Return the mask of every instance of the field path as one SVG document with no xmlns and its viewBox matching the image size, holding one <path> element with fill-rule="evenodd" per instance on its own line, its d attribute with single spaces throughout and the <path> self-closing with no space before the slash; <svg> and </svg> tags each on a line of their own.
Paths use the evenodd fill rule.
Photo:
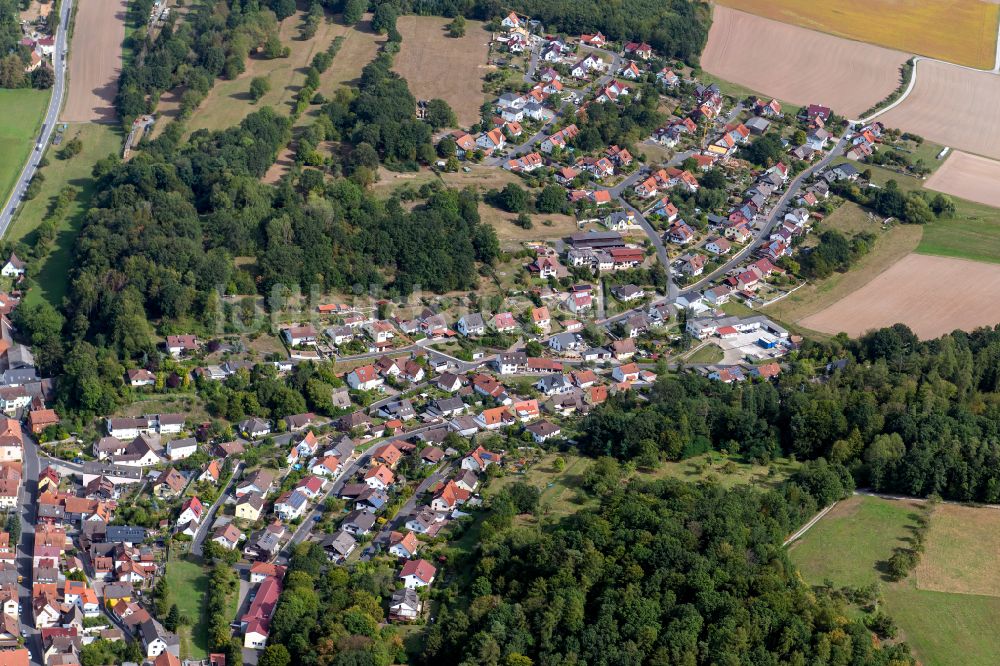
<svg viewBox="0 0 1000 666">
<path fill-rule="evenodd" d="M 825 508 L 818 513 L 804 525 L 783 542 L 783 547 L 786 547 L 800 538 L 832 509 L 838 504 L 835 502 Z"/>
</svg>

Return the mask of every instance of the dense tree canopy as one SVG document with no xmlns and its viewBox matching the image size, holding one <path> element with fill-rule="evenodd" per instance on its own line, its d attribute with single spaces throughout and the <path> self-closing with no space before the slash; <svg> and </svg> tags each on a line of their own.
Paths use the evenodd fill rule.
<svg viewBox="0 0 1000 666">
<path fill-rule="evenodd" d="M 511 3 L 502 3 L 495 0 L 413 0 L 412 7 L 417 13 L 453 16 L 460 14 L 483 20 L 500 17 L 513 10 L 541 21 L 548 31 L 560 31 L 572 34 L 602 32 L 614 41 L 647 41 L 661 54 L 695 61 L 706 43 L 711 18 L 709 4 L 693 0 L 628 0 L 612 3 L 601 0 L 516 0 Z"/>
<path fill-rule="evenodd" d="M 445 604 L 428 630 L 423 658 L 425 664 L 551 664 L 582 663 L 598 665 L 643 664 L 839 664 L 863 666 L 913 663 L 905 645 L 879 649 L 860 620 L 850 621 L 837 602 L 806 587 L 790 564 L 781 543 L 787 534 L 827 498 L 813 495 L 810 486 L 841 497 L 851 483 L 845 469 L 817 464 L 779 491 L 763 493 L 745 487 L 726 492 L 717 486 L 665 481 L 646 486 L 617 484 L 607 488 L 598 510 L 583 510 L 550 526 L 507 530 L 484 538 L 469 588 L 455 601 Z"/>
<path fill-rule="evenodd" d="M 611 455 L 623 460 L 678 459 L 713 449 L 725 449 L 764 463 L 783 453 L 803 459 L 824 458 L 848 465 L 858 482 L 882 490 L 922 496 L 934 494 L 957 500 L 1000 501 L 1000 400 L 1000 330 L 981 329 L 973 333 L 958 332 L 922 343 L 906 326 L 898 325 L 869 333 L 854 342 L 841 335 L 825 343 L 805 341 L 799 355 L 775 381 L 727 385 L 692 374 L 662 377 L 652 389 L 648 402 L 625 396 L 609 401 L 584 420 L 580 448 L 591 455 Z M 826 373 L 827 363 L 846 360 L 846 367 Z"/>
</svg>

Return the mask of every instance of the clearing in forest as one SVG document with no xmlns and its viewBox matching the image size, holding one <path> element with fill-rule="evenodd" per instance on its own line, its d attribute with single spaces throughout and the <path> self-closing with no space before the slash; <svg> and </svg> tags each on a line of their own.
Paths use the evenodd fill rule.
<svg viewBox="0 0 1000 666">
<path fill-rule="evenodd" d="M 996 508 L 977 508 L 943 504 L 934 509 L 921 563 L 907 579 L 893 583 L 883 579 L 878 566 L 898 547 L 906 547 L 920 509 L 917 501 L 855 496 L 842 501 L 789 548 L 789 555 L 808 583 L 818 585 L 829 579 L 837 588 L 846 585 L 856 587 L 877 582 L 882 586 L 883 608 L 900 626 L 900 639 L 907 641 L 923 666 L 950 666 L 960 654 L 963 666 L 993 666 L 1000 651 L 1000 597 L 987 595 L 1000 588 L 994 571 L 1000 513 Z M 975 594 L 958 593 L 963 590 L 980 590 Z M 939 586 L 947 591 L 928 589 L 928 585 Z"/>
<path fill-rule="evenodd" d="M 397 28 L 403 38 L 400 50 L 395 59 L 394 69 L 407 80 L 411 91 L 418 100 L 440 98 L 448 102 L 462 127 L 467 127 L 479 121 L 481 104 L 485 99 L 482 89 L 483 79 L 490 69 L 487 63 L 491 33 L 483 29 L 482 22 L 468 21 L 465 36 L 460 38 L 449 37 L 446 30 L 447 19 L 417 16 L 400 16 L 397 22 Z"/>
</svg>

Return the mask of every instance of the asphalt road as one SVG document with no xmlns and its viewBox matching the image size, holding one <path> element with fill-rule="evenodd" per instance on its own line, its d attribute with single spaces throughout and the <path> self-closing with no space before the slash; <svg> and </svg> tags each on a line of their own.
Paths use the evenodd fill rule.
<svg viewBox="0 0 1000 666">
<path fill-rule="evenodd" d="M 323 513 L 325 500 L 331 496 L 335 496 L 344 486 L 348 480 L 353 478 L 359 470 L 367 465 L 375 449 L 391 442 L 403 439 L 407 439 L 422 432 L 442 426 L 441 422 L 436 422 L 386 438 L 380 439 L 375 442 L 354 460 L 329 487 L 325 494 L 314 503 L 314 508 L 308 512 L 290 540 L 276 559 L 276 564 L 287 564 L 289 555 L 294 547 L 307 539 L 316 523 L 314 517 Z"/>
<path fill-rule="evenodd" d="M 696 282 L 685 288 L 681 293 L 686 294 L 697 291 L 713 280 L 726 273 L 746 259 L 768 239 L 773 229 L 782 221 L 786 209 L 798 193 L 805 179 L 829 165 L 831 161 L 840 155 L 847 143 L 847 132 L 845 132 L 834 146 L 823 159 L 801 172 L 796 178 L 791 181 L 782 197 L 776 202 L 764 226 L 751 243 L 721 266 Z"/>
<path fill-rule="evenodd" d="M 48 146 L 62 107 L 66 85 L 66 67 L 67 59 L 68 39 L 66 26 L 68 26 L 73 4 L 72 0 L 65 0 L 61 5 L 59 29 L 57 31 L 55 49 L 53 57 L 55 80 L 53 85 L 49 105 L 43 123 L 41 134 L 34 146 L 42 145 L 42 150 L 33 149 L 21 173 L 0 214 L 0 238 L 6 233 L 21 197 L 36 172 L 45 148 Z"/>
<path fill-rule="evenodd" d="M 218 509 L 228 496 L 240 477 L 244 464 L 241 460 L 235 467 L 228 483 L 211 506 L 205 516 L 192 542 L 190 553 L 200 557 L 202 554 L 204 541 L 213 522 Z"/>
<path fill-rule="evenodd" d="M 37 443 L 25 433 L 22 466 L 22 482 L 18 510 L 20 515 L 21 533 L 16 558 L 16 567 L 21 580 L 18 584 L 18 591 L 20 606 L 20 622 L 25 635 L 25 645 L 29 648 L 31 664 L 43 664 L 40 636 L 34 625 L 31 597 L 32 566 L 36 516 L 36 498 L 40 466 Z"/>
</svg>

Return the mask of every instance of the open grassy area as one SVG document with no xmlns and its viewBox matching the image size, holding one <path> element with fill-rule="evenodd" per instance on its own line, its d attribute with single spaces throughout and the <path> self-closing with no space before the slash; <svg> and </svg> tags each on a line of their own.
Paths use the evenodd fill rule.
<svg viewBox="0 0 1000 666">
<path fill-rule="evenodd" d="M 666 478 L 672 478 L 689 482 L 713 481 L 728 489 L 740 485 L 752 485 L 760 487 L 775 487 L 798 468 L 799 464 L 783 458 L 775 460 L 770 467 L 746 462 L 738 455 L 711 452 L 706 454 L 675 462 L 662 463 L 658 469 L 652 472 L 636 472 L 636 479 L 649 481 Z"/>
<path fill-rule="evenodd" d="M 685 362 L 693 364 L 699 364 L 718 363 L 722 361 L 724 357 L 724 351 L 714 343 L 709 343 L 702 346 L 685 358 Z"/>
<path fill-rule="evenodd" d="M 935 509 L 920 565 L 907 579 L 897 583 L 883 583 L 884 610 L 899 624 L 902 640 L 906 640 L 923 666 L 944 666 L 957 663 L 984 666 L 995 663 L 1000 650 L 1000 598 L 992 594 L 996 587 L 995 560 L 1000 512 L 993 508 L 977 508 L 943 504 Z M 883 580 L 875 564 L 889 557 L 895 547 L 904 545 L 918 505 L 912 501 L 895 501 L 863 496 L 855 496 L 840 503 L 788 550 L 807 583 L 819 584 L 828 579 L 836 586 L 858 586 Z M 991 594 L 964 594 L 963 590 L 991 591 Z M 939 586 L 941 590 L 925 589 L 925 584 Z"/>
<path fill-rule="evenodd" d="M 482 78 L 495 67 L 487 66 L 491 33 L 483 29 L 483 23 L 476 21 L 467 21 L 465 36 L 458 38 L 449 37 L 447 33 L 448 19 L 428 16 L 401 16 L 396 25 L 403 38 L 399 54 L 394 63 L 394 69 L 406 79 L 412 92 L 417 99 L 441 98 L 448 102 L 455 112 L 459 125 L 467 127 L 479 121 L 479 110 L 485 98 L 482 92 Z"/>
<path fill-rule="evenodd" d="M 200 659 L 207 657 L 208 643 L 208 624 L 204 616 L 206 595 L 209 582 L 208 571 L 199 563 L 173 554 L 167 564 L 166 578 L 170 596 L 170 604 L 177 604 L 180 614 L 190 620 L 192 624 L 179 627 L 178 632 L 181 643 L 181 658 Z"/>
<path fill-rule="evenodd" d="M 919 508 L 917 503 L 910 501 L 892 501 L 866 496 L 853 496 L 839 503 L 800 539 L 789 546 L 790 557 L 801 570 L 804 579 L 811 584 L 819 584 L 826 580 L 832 580 L 834 585 L 858 587 L 883 580 L 876 564 L 888 559 L 896 547 L 905 546 L 910 526 L 915 523 L 914 517 Z"/>
<path fill-rule="evenodd" d="M 804 2 L 800 0 L 720 0 L 720 4 L 776 20 L 856 40 L 867 42 L 902 51 L 924 55 L 976 68 L 987 69 L 993 67 L 1000 8 L 995 3 L 978 0 L 940 0 L 933 2 L 922 0 L 839 0 L 835 2 Z M 892 19 L 872 21 L 873 16 Z"/>
<path fill-rule="evenodd" d="M 1000 570 L 993 566 L 983 567 L 984 563 L 992 563 L 1000 549 L 1000 511 L 990 509 L 948 504 L 942 504 L 937 507 L 932 515 L 924 554 L 916 571 L 916 584 L 922 590 L 984 595 L 1000 597 Z"/>
<path fill-rule="evenodd" d="M 33 89 L 0 89 L 0 157 L 0 202 L 5 203 L 29 155 L 33 151 L 36 139 L 49 99 L 49 91 L 41 91 Z"/>
<path fill-rule="evenodd" d="M 1000 264 L 1000 210 L 986 205 L 958 198 L 952 196 L 956 209 L 954 216 L 936 219 L 923 227 L 923 236 L 916 249 L 918 253 L 967 259 Z M 870 168 L 872 172 L 872 182 L 882 186 L 889 180 L 894 180 L 902 191 L 922 190 L 924 180 L 875 166 L 862 165 L 858 168 Z"/>
<path fill-rule="evenodd" d="M 1000 263 L 1000 210 L 981 204 L 955 198 L 956 212 L 954 218 L 940 218 L 925 226 L 923 238 L 917 249 L 919 253 L 961 258 L 994 263 Z"/>
<path fill-rule="evenodd" d="M 520 474 L 509 474 L 492 482 L 484 494 L 491 495 L 498 493 L 503 487 L 523 480 L 541 491 L 539 514 L 544 517 L 560 518 L 573 513 L 587 506 L 597 504 L 594 500 L 586 499 L 581 503 L 577 490 L 582 482 L 582 477 L 593 461 L 589 458 L 569 453 L 547 453 Z M 555 460 L 560 457 L 565 461 L 565 466 L 561 471 L 556 468 Z"/>
<path fill-rule="evenodd" d="M 58 159 L 56 146 L 48 151 L 49 166 L 42 169 L 45 179 L 38 196 L 22 205 L 8 230 L 8 238 L 12 241 L 34 242 L 34 232 L 42 222 L 62 188 L 69 185 L 81 191 L 57 226 L 57 236 L 49 254 L 33 268 L 34 279 L 37 285 L 28 292 L 27 301 L 32 302 L 44 299 L 56 306 L 60 305 L 67 288 L 67 275 L 72 259 L 73 248 L 86 211 L 95 192 L 95 185 L 90 174 L 95 163 L 109 154 L 120 152 L 123 138 L 121 133 L 115 126 L 87 123 L 68 125 L 63 143 L 78 136 L 84 146 L 79 154 L 68 160 Z"/>
<path fill-rule="evenodd" d="M 960 663 L 964 666 L 994 666 L 1000 653 L 1000 598 L 987 596 L 946 593 L 918 589 L 905 582 L 888 586 L 884 589 L 885 609 L 899 625 L 902 639 L 908 643 L 923 666 L 949 666 Z"/>
</svg>

